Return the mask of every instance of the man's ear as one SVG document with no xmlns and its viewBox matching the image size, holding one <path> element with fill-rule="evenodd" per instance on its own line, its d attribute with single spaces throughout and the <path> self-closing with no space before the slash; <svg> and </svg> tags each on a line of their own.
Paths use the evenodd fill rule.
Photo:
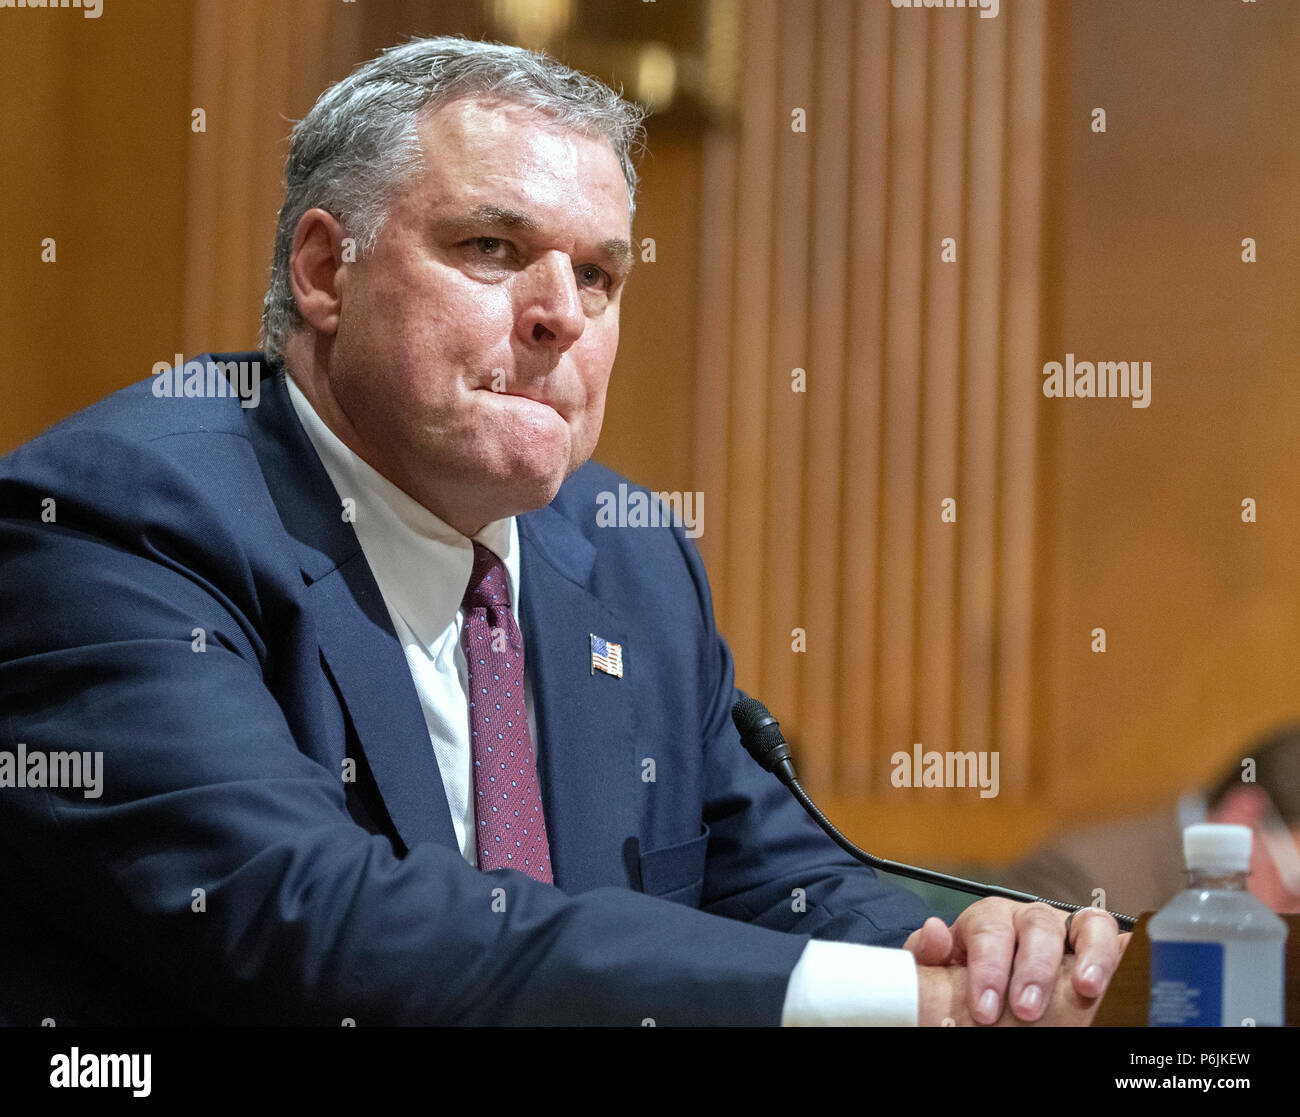
<svg viewBox="0 0 1300 1117">
<path fill-rule="evenodd" d="M 344 228 L 337 218 L 321 208 L 312 208 L 302 215 L 296 227 L 291 253 L 289 270 L 291 286 L 302 318 L 318 334 L 331 336 L 336 332 L 341 312 L 344 261 L 343 256 Z"/>
<path fill-rule="evenodd" d="M 1233 824 L 1255 828 L 1262 824 L 1268 812 L 1269 802 L 1267 795 L 1257 786 L 1243 783 L 1230 789 L 1223 797 L 1213 815 L 1213 821 L 1220 823 Z"/>
</svg>

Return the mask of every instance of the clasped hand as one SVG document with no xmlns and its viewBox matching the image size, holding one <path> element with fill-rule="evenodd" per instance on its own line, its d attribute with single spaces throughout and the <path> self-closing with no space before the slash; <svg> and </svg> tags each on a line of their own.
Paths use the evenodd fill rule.
<svg viewBox="0 0 1300 1117">
<path fill-rule="evenodd" d="M 965 909 L 950 927 L 936 917 L 932 917 L 903 944 L 916 958 L 920 990 L 919 1024 L 1032 1024 L 1089 1025 L 1131 936 L 1120 933 L 1114 917 L 1099 909 L 1083 909 L 1074 916 L 1067 939 L 1067 913 L 1041 903 L 1025 904 L 999 898 L 985 898 Z"/>
</svg>

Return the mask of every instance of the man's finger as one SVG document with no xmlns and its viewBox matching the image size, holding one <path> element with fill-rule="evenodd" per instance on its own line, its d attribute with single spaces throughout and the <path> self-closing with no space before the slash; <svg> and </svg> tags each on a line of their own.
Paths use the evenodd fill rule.
<svg viewBox="0 0 1300 1117">
<path fill-rule="evenodd" d="M 980 1024 L 991 1024 L 999 1018 L 1016 948 L 1016 931 L 1011 902 L 994 898 L 978 901 L 963 911 L 954 924 L 955 949 L 964 953 L 968 974 L 968 1003 L 973 1018 Z"/>
<path fill-rule="evenodd" d="M 1017 943 L 1010 987 L 1008 992 L 1010 1008 L 1021 1021 L 1037 1021 L 1046 1010 L 1057 981 L 1065 951 L 1065 913 L 1040 903 L 1020 905 L 1015 917 Z"/>
<path fill-rule="evenodd" d="M 915 932 L 905 941 L 904 948 L 912 952 L 918 965 L 939 966 L 951 964 L 953 949 L 953 938 L 951 930 L 941 919 L 932 916 Z"/>
<path fill-rule="evenodd" d="M 1072 976 L 1073 987 L 1082 997 L 1098 997 L 1103 993 L 1117 967 L 1122 950 L 1117 922 L 1108 912 L 1086 907 L 1075 913 L 1070 926 L 1070 945 L 1077 957 Z"/>
</svg>

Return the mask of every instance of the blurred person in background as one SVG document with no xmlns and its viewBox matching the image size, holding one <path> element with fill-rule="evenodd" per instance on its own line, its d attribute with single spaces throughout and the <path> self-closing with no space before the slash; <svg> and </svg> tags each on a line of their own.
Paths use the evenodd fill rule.
<svg viewBox="0 0 1300 1117">
<path fill-rule="evenodd" d="M 1300 723 L 1279 728 L 1257 741 L 1227 767 L 1209 789 L 1195 789 L 1149 813 L 1068 832 L 1039 847 L 997 876 L 1001 883 L 1045 897 L 1083 903 L 1093 903 L 1093 889 L 1105 889 L 1105 908 L 1133 913 L 1158 910 L 1185 886 L 1181 831 L 1188 825 L 1205 822 L 1244 825 L 1253 831 L 1252 856 L 1248 885 L 1251 892 L 1278 913 L 1300 913 Z"/>
</svg>

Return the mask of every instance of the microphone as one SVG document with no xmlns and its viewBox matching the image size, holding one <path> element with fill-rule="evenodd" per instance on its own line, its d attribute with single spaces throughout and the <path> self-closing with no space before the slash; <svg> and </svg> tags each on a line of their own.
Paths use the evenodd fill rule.
<svg viewBox="0 0 1300 1117">
<path fill-rule="evenodd" d="M 799 783 L 789 746 L 779 728 L 779 723 L 761 702 L 746 695 L 732 706 L 732 718 L 746 749 L 754 760 L 778 778 L 833 841 L 857 860 L 875 869 L 983 897 L 997 897 L 1025 903 L 1039 902 L 1070 913 L 1086 909 L 1087 905 L 1078 905 L 1036 896 L 1001 886 L 980 883 L 922 868 L 910 866 L 871 855 L 850 842 L 812 801 Z M 1123 931 L 1131 931 L 1138 921 L 1135 917 L 1115 912 L 1109 912 Z"/>
</svg>

